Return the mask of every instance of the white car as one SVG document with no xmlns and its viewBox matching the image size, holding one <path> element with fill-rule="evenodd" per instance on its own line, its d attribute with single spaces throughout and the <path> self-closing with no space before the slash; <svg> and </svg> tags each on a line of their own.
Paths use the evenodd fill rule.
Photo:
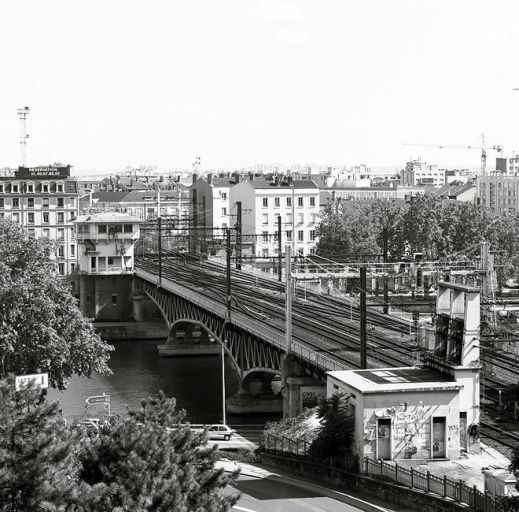
<svg viewBox="0 0 519 512">
<path fill-rule="evenodd" d="M 222 439 L 226 441 L 230 440 L 233 434 L 237 432 L 233 429 L 232 429 L 226 425 L 211 425 L 208 429 L 207 433 L 209 439 Z"/>
</svg>

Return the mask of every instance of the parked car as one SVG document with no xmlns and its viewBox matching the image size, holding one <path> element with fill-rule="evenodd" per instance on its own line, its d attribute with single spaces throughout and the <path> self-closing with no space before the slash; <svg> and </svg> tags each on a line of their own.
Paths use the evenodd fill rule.
<svg viewBox="0 0 519 512">
<path fill-rule="evenodd" d="M 226 425 L 221 425 L 215 424 L 217 425 L 211 425 L 208 429 L 208 439 L 222 439 L 226 441 L 230 440 L 233 434 L 237 432 L 233 429 L 232 429 Z"/>
</svg>

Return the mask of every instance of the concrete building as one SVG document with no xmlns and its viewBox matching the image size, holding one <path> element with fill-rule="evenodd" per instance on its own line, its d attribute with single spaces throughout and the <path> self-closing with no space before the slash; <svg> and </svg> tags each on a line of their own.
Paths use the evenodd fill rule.
<svg viewBox="0 0 519 512">
<path fill-rule="evenodd" d="M 456 201 L 468 202 L 472 203 L 476 201 L 477 191 L 477 187 L 475 183 L 470 183 L 454 184 L 455 183 L 444 185 L 433 193 L 445 199 L 458 200 Z"/>
<path fill-rule="evenodd" d="M 284 179 L 277 177 L 273 180 L 256 179 L 239 181 L 230 189 L 230 203 L 233 207 L 240 201 L 242 206 L 242 231 L 243 235 L 253 239 L 253 252 L 255 256 L 266 258 L 279 255 L 278 238 L 278 217 L 280 217 L 282 229 L 281 241 L 282 253 L 286 245 L 291 245 L 293 254 L 303 256 L 314 253 L 317 242 L 315 230 L 319 222 L 319 189 L 315 182 L 308 180 L 293 180 L 289 177 Z"/>
<path fill-rule="evenodd" d="M 420 160 L 414 160 L 406 163 L 406 168 L 401 171 L 401 185 L 406 186 L 423 186 L 427 185 L 431 186 L 440 187 L 446 183 L 445 169 L 440 169 L 435 165 L 430 165 Z"/>
<path fill-rule="evenodd" d="M 479 405 L 480 394 L 479 383 L 480 293 L 478 289 L 452 283 L 439 283 L 437 301 L 437 320 L 435 337 L 429 351 L 425 353 L 424 367 L 387 368 L 329 372 L 327 384 L 327 397 L 337 393 L 344 393 L 349 397 L 352 413 L 355 417 L 355 429 L 352 450 L 360 459 L 366 456 L 375 459 L 397 460 L 402 459 L 444 459 L 457 458 L 464 451 L 479 452 Z"/>
<path fill-rule="evenodd" d="M 79 285 L 80 307 L 84 315 L 98 321 L 128 321 L 132 319 L 132 276 L 134 264 L 134 245 L 140 234 L 139 229 L 140 219 L 134 216 L 117 212 L 107 212 L 102 214 L 81 216 L 74 222 L 75 226 L 77 242 L 80 249 L 78 253 L 79 272 L 80 280 Z"/>
<path fill-rule="evenodd" d="M 414 196 L 425 193 L 425 188 L 421 187 L 400 186 L 394 187 L 368 187 L 338 188 L 334 187 L 320 191 L 320 203 L 322 207 L 332 202 L 339 200 L 357 201 L 362 200 L 391 199 L 397 199 L 406 200 Z"/>
<path fill-rule="evenodd" d="M 22 226 L 31 236 L 40 237 L 48 237 L 56 242 L 56 258 L 58 273 L 63 276 L 68 276 L 74 284 L 73 276 L 76 269 L 77 261 L 76 241 L 73 228 L 73 222 L 78 214 L 78 187 L 76 179 L 70 177 L 70 166 L 44 166 L 28 168 L 21 167 L 16 170 L 4 171 L 0 177 L 0 217 L 8 218 Z"/>
<path fill-rule="evenodd" d="M 488 175 L 478 178 L 477 183 L 477 197 L 480 204 L 489 208 L 496 213 L 503 213 L 509 210 L 519 208 L 519 176 L 513 176 L 495 173 L 492 175 Z"/>
</svg>

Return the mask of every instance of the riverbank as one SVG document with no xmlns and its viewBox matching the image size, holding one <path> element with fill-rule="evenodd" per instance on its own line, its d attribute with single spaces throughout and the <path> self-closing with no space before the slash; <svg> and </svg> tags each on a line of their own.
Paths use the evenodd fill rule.
<svg viewBox="0 0 519 512">
<path fill-rule="evenodd" d="M 111 342 L 115 341 L 138 340 L 166 340 L 168 336 L 168 329 L 164 322 L 94 322 L 93 325 L 98 334 L 105 340 Z"/>
</svg>

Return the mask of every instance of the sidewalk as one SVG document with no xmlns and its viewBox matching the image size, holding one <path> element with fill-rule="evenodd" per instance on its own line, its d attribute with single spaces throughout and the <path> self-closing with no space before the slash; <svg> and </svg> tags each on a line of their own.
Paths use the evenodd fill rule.
<svg viewBox="0 0 519 512">
<path fill-rule="evenodd" d="M 365 496 L 359 493 L 347 491 L 348 493 L 333 487 L 325 487 L 322 485 L 289 473 L 281 472 L 274 468 L 260 464 L 250 464 L 225 460 L 221 460 L 216 463 L 216 467 L 222 468 L 227 472 L 233 472 L 240 468 L 241 474 L 262 479 L 269 479 L 321 493 L 322 495 L 357 508 L 366 512 L 416 512 L 415 510 L 392 504 L 388 507 L 386 503 L 375 498 L 370 497 L 368 503 Z"/>
<path fill-rule="evenodd" d="M 397 461 L 399 466 L 408 468 L 413 467 L 413 469 L 424 473 L 428 471 L 432 474 L 440 476 L 446 475 L 450 480 L 463 480 L 469 486 L 476 486 L 480 491 L 484 491 L 484 481 L 483 468 L 494 469 L 500 468 L 505 469 L 509 466 L 510 460 L 493 448 L 481 443 L 481 454 L 475 454 L 470 453 L 463 457 L 458 459 L 437 461 L 431 460 L 426 463 L 420 464 L 413 463 L 413 460 L 402 460 Z"/>
</svg>

